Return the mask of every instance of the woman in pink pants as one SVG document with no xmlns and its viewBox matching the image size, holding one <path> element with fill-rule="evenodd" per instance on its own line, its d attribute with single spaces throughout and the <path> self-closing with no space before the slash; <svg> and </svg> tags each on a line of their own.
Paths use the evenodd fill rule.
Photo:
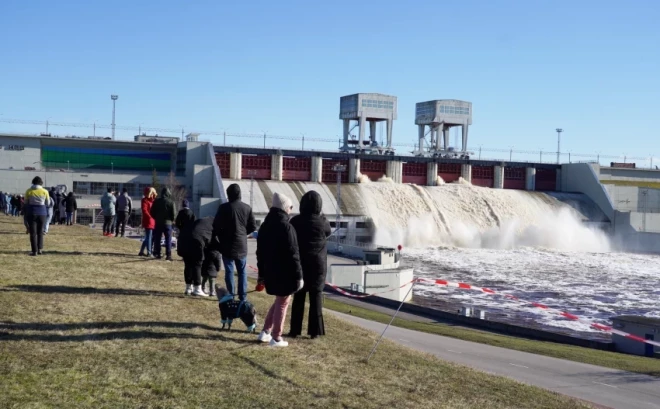
<svg viewBox="0 0 660 409">
<path fill-rule="evenodd" d="M 257 238 L 257 265 L 259 273 L 259 282 L 265 285 L 266 291 L 269 295 L 275 295 L 275 300 L 267 314 L 263 330 L 257 339 L 261 342 L 268 343 L 275 347 L 287 347 L 289 343 L 283 340 L 282 335 L 286 314 L 292 295 L 303 287 L 303 276 L 300 261 L 296 231 L 289 222 L 289 214 L 293 208 L 291 200 L 285 195 L 274 193 L 272 206 L 269 213 L 260 227 Z"/>
</svg>

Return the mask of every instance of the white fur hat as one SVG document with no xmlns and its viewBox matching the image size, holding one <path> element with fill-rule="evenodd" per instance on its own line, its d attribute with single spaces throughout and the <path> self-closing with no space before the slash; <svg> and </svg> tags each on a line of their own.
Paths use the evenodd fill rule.
<svg viewBox="0 0 660 409">
<path fill-rule="evenodd" d="M 277 192 L 273 194 L 273 200 L 272 207 L 274 207 L 278 208 L 287 212 L 289 212 L 292 207 L 293 204 L 290 198 L 283 194 Z"/>
</svg>

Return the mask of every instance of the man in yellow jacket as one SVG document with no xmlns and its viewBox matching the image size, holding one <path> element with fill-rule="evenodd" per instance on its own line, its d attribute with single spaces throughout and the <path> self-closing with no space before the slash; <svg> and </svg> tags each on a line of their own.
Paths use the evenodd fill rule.
<svg viewBox="0 0 660 409">
<path fill-rule="evenodd" d="M 48 191 L 42 187 L 43 183 L 41 178 L 37 176 L 32 181 L 32 186 L 25 192 L 25 219 L 29 229 L 31 249 L 31 256 L 41 255 L 43 248 L 43 234 L 47 216 L 47 207 L 50 197 Z"/>
</svg>

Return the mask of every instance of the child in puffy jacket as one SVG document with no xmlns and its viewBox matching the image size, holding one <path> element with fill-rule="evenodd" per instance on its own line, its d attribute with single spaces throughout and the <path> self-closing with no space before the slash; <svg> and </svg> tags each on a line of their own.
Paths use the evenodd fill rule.
<svg viewBox="0 0 660 409">
<path fill-rule="evenodd" d="M 204 260 L 202 266 L 202 290 L 204 291 L 207 281 L 209 285 L 208 295 L 212 296 L 216 296 L 215 283 L 222 264 L 222 256 L 216 245 L 208 245 L 204 251 Z"/>
</svg>

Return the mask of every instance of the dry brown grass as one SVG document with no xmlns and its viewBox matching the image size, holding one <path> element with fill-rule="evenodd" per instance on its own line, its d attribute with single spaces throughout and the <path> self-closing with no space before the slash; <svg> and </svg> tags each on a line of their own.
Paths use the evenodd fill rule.
<svg viewBox="0 0 660 409">
<path fill-rule="evenodd" d="M 216 301 L 182 297 L 182 264 L 136 258 L 138 243 L 127 239 L 104 238 L 84 227 L 54 227 L 46 241 L 46 255 L 28 258 L 28 241 L 19 220 L 0 217 L 0 408 L 51 408 L 196 408 L 200 407 L 267 408 L 477 408 L 584 408 L 579 402 L 540 389 L 445 362 L 384 341 L 369 365 L 362 362 L 375 340 L 375 335 L 335 318 L 327 316 L 328 336 L 318 340 L 296 339 L 287 349 L 277 350 L 255 343 L 253 334 L 246 334 L 240 322 L 232 332 L 220 331 Z M 263 294 L 250 294 L 262 318 L 271 298 Z"/>
</svg>

